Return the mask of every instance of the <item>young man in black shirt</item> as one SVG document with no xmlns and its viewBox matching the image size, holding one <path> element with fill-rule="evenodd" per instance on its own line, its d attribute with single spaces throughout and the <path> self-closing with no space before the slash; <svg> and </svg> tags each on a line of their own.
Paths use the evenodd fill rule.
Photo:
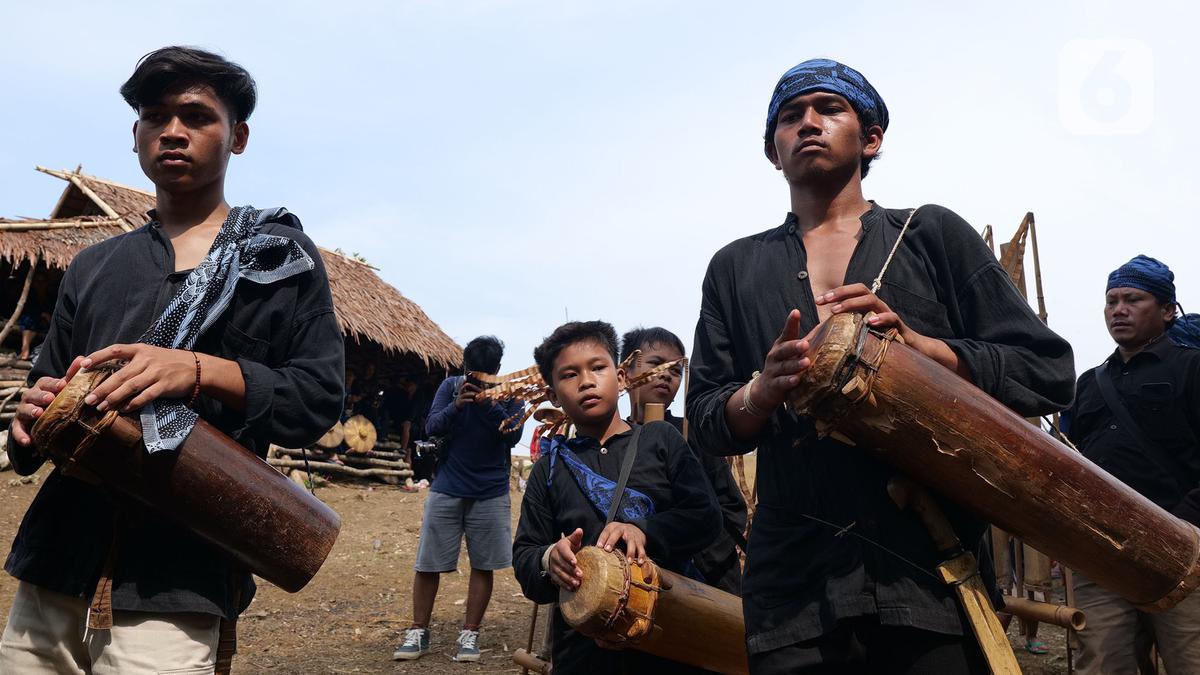
<svg viewBox="0 0 1200 675">
<path fill-rule="evenodd" d="M 1159 506 L 1200 526 L 1200 350 L 1175 343 L 1174 335 L 1191 317 L 1178 316 L 1173 273 L 1160 261 L 1139 255 L 1109 275 L 1104 310 L 1106 326 L 1117 347 L 1103 364 L 1080 375 L 1075 402 L 1063 417 L 1063 428 L 1085 456 Z M 1081 642 L 1075 670 L 1083 675 L 1135 675 L 1138 671 L 1137 644 L 1146 644 L 1152 635 L 1169 673 L 1200 673 L 1200 595 L 1193 594 L 1165 613 L 1144 613 L 1119 596 L 1076 573 L 1075 577 L 1076 605 L 1088 615 L 1088 626 L 1078 634 Z M 1108 404 L 1101 388 L 1103 377 L 1117 405 L 1123 407 L 1137 428 L 1129 429 Z"/>
<path fill-rule="evenodd" d="M 819 58 L 797 65 L 780 79 L 769 106 L 764 151 L 789 185 L 790 210 L 781 226 L 730 243 L 713 257 L 704 280 L 687 403 L 692 436 L 709 453 L 747 452 L 758 447 L 758 498 L 742 589 L 748 648 L 752 673 L 837 672 L 964 673 L 987 669 L 951 589 L 931 574 L 939 561 L 934 545 L 914 514 L 897 509 L 885 489 L 894 472 L 862 448 L 815 436 L 811 422 L 787 412 L 783 404 L 808 365 L 806 335 L 829 316 L 842 312 L 875 312 L 870 324 L 881 329 L 896 327 L 907 343 L 1023 415 L 1037 415 L 1064 407 L 1071 399 L 1073 372 L 1070 346 L 1038 321 L 972 227 L 947 209 L 929 204 L 914 211 L 886 209 L 863 198 L 861 181 L 879 152 L 888 123 L 887 106 L 862 74 L 840 63 Z M 985 524 L 955 509 L 947 509 L 964 546 L 978 553 Z M 907 222 L 908 227 L 877 295 L 869 290 Z"/>
<path fill-rule="evenodd" d="M 697 456 L 712 488 L 722 512 L 722 528 L 712 543 L 694 557 L 693 562 L 707 584 L 740 596 L 741 568 L 738 546 L 745 547 L 744 533 L 747 521 L 747 505 L 725 458 L 696 450 Z M 632 378 L 660 366 L 683 359 L 685 355 L 684 345 L 678 336 L 664 327 L 634 328 L 623 335 L 620 360 L 623 364 L 634 351 L 640 350 L 640 355 L 627 375 Z M 643 424 L 645 405 L 649 403 L 662 404 L 666 409 L 674 400 L 682 383 L 683 365 L 664 370 L 640 388 L 630 391 L 631 419 L 636 424 Z M 682 433 L 684 419 L 673 416 L 667 408 L 664 419 Z"/>
<path fill-rule="evenodd" d="M 63 279 L 50 330 L 11 428 L 9 454 L 18 473 L 32 474 L 45 460 L 31 444 L 30 428 L 80 367 L 116 366 L 120 369 L 84 400 L 91 405 L 139 415 L 148 452 L 173 452 L 189 434 L 197 415 L 259 455 L 271 442 L 296 448 L 313 442 L 336 421 L 342 400 L 343 345 L 322 260 L 295 216 L 282 209 L 231 208 L 225 201 L 224 182 L 230 156 L 245 151 L 256 96 L 254 82 L 244 69 L 212 53 L 171 46 L 146 55 L 120 93 L 139 115 L 132 130 L 141 168 L 156 186 L 156 206 L 147 225 L 88 248 L 76 256 Z M 165 514 L 151 513 L 98 487 L 55 472 L 48 476 L 20 526 L 4 568 L 20 581 L 0 646 L 0 672 L 29 673 L 213 672 L 222 620 L 234 620 L 250 601 L 255 588 L 249 574 Z M 97 610 L 111 601 L 112 627 L 97 620 Z M 111 599 L 102 589 L 101 576 L 111 579 Z"/>
<path fill-rule="evenodd" d="M 617 340 L 612 325 L 599 321 L 566 323 L 558 328 L 534 351 L 535 362 L 552 391 L 551 399 L 575 423 L 576 438 L 554 437 L 530 473 L 513 548 L 514 571 L 526 597 L 539 604 L 556 603 L 559 587 L 577 589 L 582 574 L 574 556 L 586 542 L 608 550 L 623 549 L 628 558 L 640 562 L 648 557 L 668 569 L 683 573 L 692 555 L 709 544 L 720 528 L 718 507 L 699 464 L 680 434 L 665 421 L 642 426 L 635 451 L 630 444 L 635 430 L 620 417 L 617 401 L 625 376 L 617 367 Z M 570 628 L 556 609 L 552 616 L 554 672 L 559 674 L 684 673 L 694 669 L 632 650 L 615 651 L 598 647 L 594 641 Z M 605 522 L 626 453 L 637 452 L 613 522 Z"/>
</svg>

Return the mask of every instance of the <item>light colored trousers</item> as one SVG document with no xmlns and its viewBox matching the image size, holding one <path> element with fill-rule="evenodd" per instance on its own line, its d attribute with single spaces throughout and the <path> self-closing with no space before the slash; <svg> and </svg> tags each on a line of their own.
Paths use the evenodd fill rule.
<svg viewBox="0 0 1200 675">
<path fill-rule="evenodd" d="M 1149 613 L 1140 611 L 1129 602 L 1075 572 L 1074 578 L 1076 606 L 1086 614 L 1086 628 L 1078 633 L 1081 646 L 1075 661 L 1075 672 L 1080 675 L 1138 675 L 1138 645 L 1148 645 L 1153 639 L 1169 675 L 1200 674 L 1200 592 L 1191 595 L 1167 612 Z"/>
<path fill-rule="evenodd" d="M 87 602 L 20 581 L 0 644 L 0 675 L 70 674 L 75 675 L 200 675 L 213 673 L 219 636 L 220 617 L 199 613 L 157 614 L 115 611 L 112 630 L 86 630 Z"/>
</svg>

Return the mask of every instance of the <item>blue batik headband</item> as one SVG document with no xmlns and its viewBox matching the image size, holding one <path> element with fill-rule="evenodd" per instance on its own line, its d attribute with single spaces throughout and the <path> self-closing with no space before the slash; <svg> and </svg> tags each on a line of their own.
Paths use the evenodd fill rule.
<svg viewBox="0 0 1200 675">
<path fill-rule="evenodd" d="M 817 91 L 828 92 L 844 96 L 859 116 L 865 128 L 868 124 L 878 124 L 886 131 L 889 121 L 888 110 L 880 95 L 861 73 L 850 67 L 830 59 L 811 59 L 792 68 L 783 75 L 776 86 L 769 105 L 764 140 L 768 146 L 772 143 L 780 109 L 786 103 L 795 97 Z"/>
</svg>

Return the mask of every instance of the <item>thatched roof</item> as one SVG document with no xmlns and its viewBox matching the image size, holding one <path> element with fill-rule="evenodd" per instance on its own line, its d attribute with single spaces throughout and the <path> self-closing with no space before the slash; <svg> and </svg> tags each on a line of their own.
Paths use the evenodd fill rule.
<svg viewBox="0 0 1200 675">
<path fill-rule="evenodd" d="M 357 341 L 361 337 L 379 343 L 386 349 L 397 352 L 411 352 L 425 357 L 426 365 L 452 369 L 462 364 L 462 349 L 433 322 L 418 305 L 405 297 L 398 290 L 384 282 L 369 265 L 333 251 L 321 248 L 320 252 L 327 268 L 335 309 L 343 331 Z"/>
<path fill-rule="evenodd" d="M 93 216 L 75 218 L 38 220 L 16 220 L 0 219 L 0 259 L 7 259 L 15 266 L 35 258 L 51 267 L 65 268 L 75 255 L 87 247 L 123 232 L 123 221 L 106 217 Z"/>
<path fill-rule="evenodd" d="M 39 166 L 36 170 L 69 182 L 51 213 L 51 218 L 66 218 L 91 215 L 105 216 L 123 221 L 129 231 L 148 222 L 147 212 L 155 206 L 155 196 L 145 191 L 82 173 L 79 168 L 72 172 L 47 169 Z"/>
<path fill-rule="evenodd" d="M 0 220 L 0 258 L 17 265 L 36 256 L 50 266 L 65 269 L 72 258 L 87 246 L 141 226 L 149 219 L 145 213 L 155 205 L 155 197 L 150 193 L 75 171 L 61 171 L 36 167 L 40 171 L 68 182 L 48 220 Z M 357 343 L 364 341 L 374 342 L 387 352 L 416 355 L 430 368 L 454 368 L 461 365 L 462 349 L 414 303 L 380 278 L 371 266 L 330 250 L 319 248 L 327 269 L 337 317 L 343 332 Z"/>
</svg>

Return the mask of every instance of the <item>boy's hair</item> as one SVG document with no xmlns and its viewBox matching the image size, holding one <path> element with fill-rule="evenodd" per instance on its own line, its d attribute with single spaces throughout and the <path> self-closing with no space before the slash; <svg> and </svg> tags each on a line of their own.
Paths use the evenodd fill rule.
<svg viewBox="0 0 1200 675">
<path fill-rule="evenodd" d="M 624 362 L 634 351 L 653 344 L 660 344 L 676 348 L 682 356 L 687 354 L 681 339 L 672 332 L 662 327 L 637 327 L 625 333 L 622 339 L 620 358 L 619 362 Z"/>
<path fill-rule="evenodd" d="M 534 350 L 534 359 L 545 382 L 552 387 L 554 365 L 555 361 L 562 351 L 569 346 L 582 342 L 594 342 L 608 351 L 615 366 L 618 362 L 618 344 L 615 329 L 607 322 L 597 320 L 582 322 L 569 322 L 558 327 Z"/>
<path fill-rule="evenodd" d="M 255 81 L 243 67 L 211 52 L 189 47 L 169 46 L 151 52 L 140 59 L 133 74 L 119 89 L 125 101 L 137 112 L 143 107 L 156 104 L 168 93 L 183 87 L 209 85 L 228 109 L 234 122 L 244 122 L 251 116 L 256 104 L 257 94 Z"/>
<path fill-rule="evenodd" d="M 504 344 L 501 340 L 494 336 L 479 336 L 469 342 L 463 351 L 463 372 L 479 371 L 494 375 L 499 372 L 501 360 L 503 356 Z"/>
</svg>

